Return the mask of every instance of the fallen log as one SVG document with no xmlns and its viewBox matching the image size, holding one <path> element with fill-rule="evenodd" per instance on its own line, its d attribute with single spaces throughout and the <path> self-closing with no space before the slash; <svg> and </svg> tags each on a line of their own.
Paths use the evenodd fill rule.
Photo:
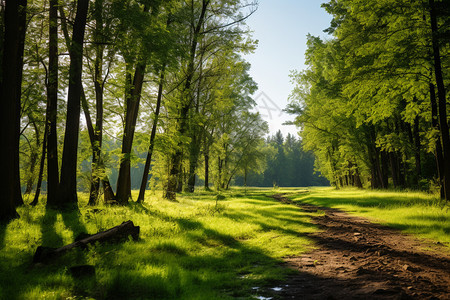
<svg viewBox="0 0 450 300">
<path fill-rule="evenodd" d="M 116 243 L 125 240 L 127 240 L 130 235 L 134 240 L 138 240 L 139 236 L 140 226 L 134 226 L 133 221 L 127 221 L 119 225 L 110 229 L 91 235 L 85 235 L 80 239 L 72 243 L 59 248 L 53 248 L 41 246 L 37 248 L 33 258 L 33 263 L 41 263 L 46 262 L 59 256 L 72 249 L 77 248 L 87 248 L 87 245 L 98 242 L 101 243 Z"/>
</svg>

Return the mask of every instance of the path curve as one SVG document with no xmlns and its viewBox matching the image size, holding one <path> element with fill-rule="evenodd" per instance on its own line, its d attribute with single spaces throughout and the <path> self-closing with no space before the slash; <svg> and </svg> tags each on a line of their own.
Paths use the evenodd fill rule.
<svg viewBox="0 0 450 300">
<path fill-rule="evenodd" d="M 286 193 L 271 196 L 277 200 L 287 204 L 297 205 L 307 212 L 325 211 L 325 215 L 311 217 L 313 223 L 318 225 L 320 231 L 308 235 L 316 244 L 316 249 L 299 257 L 292 257 L 285 260 L 288 267 L 298 270 L 298 273 L 288 278 L 282 291 L 276 294 L 274 298 L 289 299 L 450 299 L 450 257 L 448 248 L 438 243 L 420 241 L 397 230 L 371 222 L 364 218 L 353 216 L 336 209 L 315 206 L 310 204 L 295 203 L 286 197 Z"/>
</svg>

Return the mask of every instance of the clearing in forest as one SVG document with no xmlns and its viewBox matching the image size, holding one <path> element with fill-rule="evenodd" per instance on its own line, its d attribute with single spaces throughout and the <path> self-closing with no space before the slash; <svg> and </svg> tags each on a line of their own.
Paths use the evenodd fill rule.
<svg viewBox="0 0 450 300">
<path fill-rule="evenodd" d="M 0 227 L 0 299 L 55 299 L 78 298 L 111 299 L 252 299 L 265 297 L 274 299 L 369 298 L 396 298 L 401 297 L 445 299 L 449 297 L 449 226 L 448 207 L 443 206 L 431 195 L 355 190 L 336 191 L 330 188 L 293 189 L 233 188 L 222 193 L 202 191 L 192 194 L 180 194 L 177 202 L 164 201 L 159 193 L 148 195 L 143 204 L 131 203 L 126 207 L 105 205 L 87 206 L 88 194 L 79 194 L 80 200 L 78 211 L 58 211 L 47 208 L 41 200 L 36 207 L 24 206 L 19 208 L 20 218 Z M 82 233 L 93 234 L 118 225 L 129 219 L 140 228 L 139 241 L 130 240 L 116 244 L 92 244 L 86 249 L 74 249 L 48 263 L 33 264 L 33 256 L 38 246 L 59 247 L 72 243 Z M 73 277 L 71 267 L 89 264 L 95 271 L 84 277 Z M 421 241 L 407 236 L 400 231 L 418 235 Z"/>
</svg>

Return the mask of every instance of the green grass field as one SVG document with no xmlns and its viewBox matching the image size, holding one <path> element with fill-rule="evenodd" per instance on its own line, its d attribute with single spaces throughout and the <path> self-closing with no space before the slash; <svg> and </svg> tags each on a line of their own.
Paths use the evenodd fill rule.
<svg viewBox="0 0 450 300">
<path fill-rule="evenodd" d="M 21 217 L 5 226 L 0 226 L 0 299 L 181 299 L 229 299 L 234 298 L 251 299 L 255 294 L 253 287 L 276 284 L 292 271 L 280 266 L 283 257 L 301 254 L 314 246 L 305 234 L 318 229 L 309 222 L 310 214 L 303 213 L 298 207 L 279 203 L 267 196 L 277 193 L 288 192 L 292 200 L 340 208 L 433 240 L 449 245 L 449 215 L 448 206 L 440 206 L 432 196 L 419 193 L 376 192 L 357 190 L 337 191 L 329 188 L 297 189 L 235 189 L 222 193 L 224 199 L 216 201 L 216 194 L 212 192 L 179 195 L 178 202 L 169 202 L 161 199 L 159 194 L 149 195 L 143 205 L 132 203 L 127 207 L 86 206 L 87 194 L 80 194 L 79 212 L 60 212 L 48 209 L 42 204 L 34 208 L 26 206 L 18 209 Z M 75 250 L 46 265 L 32 265 L 33 254 L 39 245 L 58 247 L 72 242 L 79 233 L 86 232 L 92 234 L 120 224 L 129 219 L 141 228 L 140 240 L 111 245 L 93 245 L 87 250 Z M 95 265 L 96 276 L 77 280 L 70 275 L 69 267 L 83 264 Z"/>
<path fill-rule="evenodd" d="M 435 241 L 450 247 L 450 205 L 439 200 L 435 195 L 418 192 L 406 192 L 378 191 L 355 189 L 350 189 L 338 190 L 331 188 L 311 188 L 305 193 L 295 193 L 291 195 L 292 200 L 307 203 L 335 208 L 343 210 L 355 215 L 365 217 L 375 222 L 399 229 L 407 233 L 412 234 L 418 237 Z"/>
</svg>

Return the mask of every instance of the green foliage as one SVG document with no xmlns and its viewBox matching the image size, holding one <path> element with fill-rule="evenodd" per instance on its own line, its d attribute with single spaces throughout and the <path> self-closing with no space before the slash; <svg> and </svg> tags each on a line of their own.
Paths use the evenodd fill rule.
<svg viewBox="0 0 450 300">
<path fill-rule="evenodd" d="M 432 182 L 437 175 L 437 171 L 425 174 L 424 169 L 428 170 L 433 167 L 426 164 L 435 153 L 436 135 L 431 133 L 435 130 L 431 125 L 431 102 L 437 99 L 430 99 L 430 84 L 434 84 L 431 49 L 431 30 L 428 9 L 421 1 L 406 2 L 402 1 L 357 1 L 337 0 L 322 5 L 334 18 L 328 31 L 333 34 L 331 39 L 324 41 L 317 37 L 309 36 L 306 57 L 308 69 L 301 72 L 293 72 L 292 79 L 296 85 L 291 96 L 292 102 L 288 108 L 289 112 L 297 115 L 296 123 L 300 128 L 305 148 L 314 152 L 318 169 L 336 186 L 351 185 L 379 188 L 398 187 L 419 187 L 421 178 Z M 448 44 L 441 46 L 442 57 L 449 51 Z M 443 70 L 447 79 L 449 69 L 447 65 Z M 449 25 L 442 23 L 442 31 Z"/>
</svg>

